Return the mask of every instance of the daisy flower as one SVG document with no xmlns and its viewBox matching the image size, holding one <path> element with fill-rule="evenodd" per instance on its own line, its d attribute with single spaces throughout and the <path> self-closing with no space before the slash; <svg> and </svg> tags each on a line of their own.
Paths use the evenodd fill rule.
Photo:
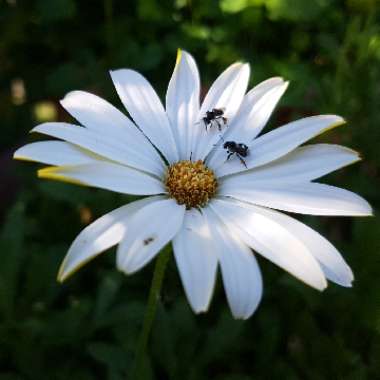
<svg viewBox="0 0 380 380">
<path fill-rule="evenodd" d="M 117 245 L 117 268 L 128 275 L 136 272 L 152 260 L 167 243 L 172 242 L 175 258 L 186 295 L 193 310 L 198 313 L 208 309 L 216 278 L 217 268 L 219 264 L 226 296 L 234 318 L 246 319 L 256 310 L 262 296 L 262 279 L 255 255 L 260 254 L 308 285 L 320 290 L 326 289 L 328 280 L 349 288 L 353 280 L 353 273 L 338 251 L 320 234 L 288 215 L 274 210 L 305 214 L 318 215 L 371 216 L 371 207 L 364 199 L 347 190 L 315 182 L 318 178 L 361 159 L 355 151 L 338 145 L 320 144 L 299 146 L 325 131 L 345 123 L 341 117 L 333 115 L 311 116 L 282 126 L 265 134 L 259 135 L 288 85 L 281 77 L 275 77 L 264 81 L 246 93 L 250 72 L 249 64 L 236 63 L 227 68 L 215 81 L 200 105 L 200 79 L 196 63 L 189 53 L 179 51 L 175 67 L 167 89 L 165 108 L 149 82 L 136 71 L 125 69 L 110 72 L 116 90 L 128 113 L 129 117 L 98 96 L 82 91 L 71 92 L 61 101 L 62 105 L 81 125 L 60 122 L 44 123 L 31 130 L 60 140 L 33 142 L 15 151 L 15 159 L 29 160 L 51 165 L 38 171 L 38 177 L 64 181 L 145 197 L 106 214 L 85 228 L 73 242 L 59 270 L 58 280 L 63 281 L 86 263 L 105 250 Z"/>
</svg>

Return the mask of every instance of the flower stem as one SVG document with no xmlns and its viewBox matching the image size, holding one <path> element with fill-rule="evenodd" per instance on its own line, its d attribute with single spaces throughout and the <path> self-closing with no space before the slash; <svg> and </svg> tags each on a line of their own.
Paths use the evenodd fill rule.
<svg viewBox="0 0 380 380">
<path fill-rule="evenodd" d="M 164 249 L 158 256 L 156 262 L 153 276 L 149 294 L 148 301 L 144 318 L 143 325 L 138 341 L 135 356 L 133 375 L 133 379 L 137 380 L 142 378 L 144 372 L 143 366 L 146 349 L 150 333 L 156 312 L 158 302 L 165 272 L 170 257 L 170 253 L 169 249 Z"/>
</svg>

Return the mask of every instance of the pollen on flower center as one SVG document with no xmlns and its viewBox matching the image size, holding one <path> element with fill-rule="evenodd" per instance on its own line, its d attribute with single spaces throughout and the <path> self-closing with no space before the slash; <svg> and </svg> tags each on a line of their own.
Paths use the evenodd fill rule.
<svg viewBox="0 0 380 380">
<path fill-rule="evenodd" d="M 195 207 L 202 207 L 215 195 L 217 187 L 217 182 L 215 177 L 213 171 L 206 167 L 201 160 L 195 162 L 184 160 L 171 165 L 168 169 L 165 182 L 166 188 L 170 196 L 176 200 L 178 204 L 185 204 L 187 209 Z"/>
</svg>

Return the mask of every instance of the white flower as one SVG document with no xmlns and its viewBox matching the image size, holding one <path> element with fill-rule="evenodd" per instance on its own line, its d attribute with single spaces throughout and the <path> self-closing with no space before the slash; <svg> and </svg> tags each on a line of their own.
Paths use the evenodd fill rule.
<svg viewBox="0 0 380 380">
<path fill-rule="evenodd" d="M 136 71 L 126 69 L 111 71 L 112 80 L 130 118 L 99 97 L 82 91 L 71 92 L 60 103 L 82 126 L 60 123 L 47 123 L 39 125 L 32 130 L 61 140 L 36 142 L 20 148 L 15 154 L 15 158 L 42 162 L 53 166 L 37 171 L 40 177 L 67 181 L 123 193 L 150 196 L 121 207 L 100 218 L 83 230 L 72 244 L 57 277 L 61 282 L 98 254 L 117 244 L 117 268 L 127 274 L 137 271 L 154 258 L 167 243 L 172 240 L 175 258 L 189 303 L 195 312 L 207 311 L 213 291 L 218 263 L 220 264 L 227 299 L 234 317 L 246 319 L 254 312 L 262 296 L 262 278 L 252 249 L 312 287 L 322 291 L 327 285 L 326 279 L 343 286 L 351 286 L 353 279 L 351 270 L 337 250 L 321 235 L 300 222 L 275 210 L 314 215 L 371 215 L 371 208 L 365 200 L 350 191 L 314 182 L 318 177 L 360 160 L 357 153 L 342 146 L 326 144 L 300 145 L 323 132 L 345 122 L 341 117 L 332 115 L 313 116 L 290 123 L 258 137 L 288 84 L 278 77 L 264 81 L 246 94 L 250 71 L 249 64 L 236 63 L 225 70 L 212 85 L 200 107 L 200 81 L 197 66 L 191 55 L 180 51 L 166 94 L 166 111 L 149 82 Z M 248 145 L 247 155 L 232 155 L 227 161 L 227 152 L 223 146 L 227 140 Z M 207 112 L 221 109 L 225 118 L 207 119 Z"/>
</svg>

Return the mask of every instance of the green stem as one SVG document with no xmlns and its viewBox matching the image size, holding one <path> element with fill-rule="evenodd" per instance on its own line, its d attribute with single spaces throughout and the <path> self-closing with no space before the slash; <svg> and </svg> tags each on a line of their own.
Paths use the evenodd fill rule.
<svg viewBox="0 0 380 380">
<path fill-rule="evenodd" d="M 156 312 L 158 302 L 165 272 L 170 257 L 169 250 L 165 249 L 158 255 L 156 262 L 153 276 L 143 323 L 143 326 L 138 341 L 136 350 L 133 374 L 133 379 L 141 379 L 144 371 L 143 368 L 144 359 L 149 336 Z"/>
</svg>

